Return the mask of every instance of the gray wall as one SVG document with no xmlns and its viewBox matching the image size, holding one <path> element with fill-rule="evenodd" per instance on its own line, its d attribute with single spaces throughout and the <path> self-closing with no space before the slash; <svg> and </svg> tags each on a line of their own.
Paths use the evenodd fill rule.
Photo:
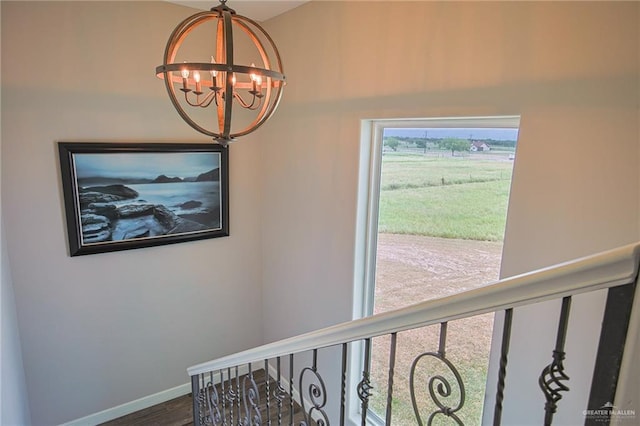
<svg viewBox="0 0 640 426">
<path fill-rule="evenodd" d="M 1 209 L 0 211 L 0 340 L 0 424 L 7 425 L 25 425 L 30 424 L 30 416 L 20 341 L 16 314 L 14 293 L 7 248 L 4 236 L 4 229 Z"/>
<path fill-rule="evenodd" d="M 15 301 L 8 254 L 4 237 L 4 230 L 0 228 L 1 260 L 0 317 L 1 332 L 0 357 L 0 424 L 7 426 L 17 426 L 30 424 L 30 415 L 19 334 L 18 329 Z"/>
<path fill-rule="evenodd" d="M 269 22 L 268 26 L 286 61 L 288 86 L 282 107 L 262 133 L 265 163 L 263 199 L 264 220 L 271 225 L 263 228 L 265 337 L 270 340 L 350 318 L 351 311 L 356 203 L 361 119 L 419 117 L 521 115 L 520 136 L 509 211 L 503 274 L 510 275 L 635 241 L 639 236 L 638 111 L 638 4 L 628 3 L 557 3 L 393 2 L 393 7 L 381 2 L 310 2 Z M 292 311 L 302 313 L 298 321 L 289 321 Z"/>
<path fill-rule="evenodd" d="M 351 318 L 361 119 L 385 118 L 521 115 L 521 126 L 508 215 L 502 276 L 507 276 L 630 243 L 639 239 L 639 62 L 638 3 L 598 2 L 353 2 L 310 2 L 268 23 L 286 61 L 288 81 L 286 99 L 274 120 L 260 133 L 266 139 L 265 150 L 264 220 L 271 225 L 263 228 L 264 279 L 263 283 L 264 335 L 269 341 Z M 521 336 L 511 362 L 520 359 L 529 377 L 511 376 L 504 419 L 507 424 L 541 423 L 541 410 L 525 411 L 521 403 L 544 404 L 536 380 L 541 368 L 550 361 L 558 309 L 555 304 L 519 314 L 516 335 Z M 570 424 L 582 415 L 584 394 L 589 390 L 584 380 L 593 363 L 593 331 L 598 329 L 596 310 L 602 308 L 602 294 L 577 302 L 570 327 L 574 337 L 570 343 L 572 389 L 576 389 L 556 417 L 559 424 Z M 541 342 L 526 341 L 531 336 L 540 337 Z"/>
<path fill-rule="evenodd" d="M 2 2 L 2 198 L 26 377 L 34 424 L 66 421 L 184 383 L 186 366 L 260 343 L 350 319 L 352 314 L 360 119 L 377 118 L 500 115 L 521 114 L 521 139 L 513 180 L 503 272 L 508 275 L 638 240 L 640 191 L 638 135 L 638 3 L 507 3 L 385 2 L 310 2 L 267 23 L 284 59 L 288 83 L 283 103 L 272 121 L 231 148 L 231 234 L 229 238 L 76 258 L 68 258 L 55 140 L 192 140 L 198 137 L 178 119 L 153 71 L 160 61 L 166 39 L 178 20 L 193 11 L 165 3 L 38 3 Z"/>
<path fill-rule="evenodd" d="M 194 10 L 162 2 L 2 2 L 2 204 L 32 421 L 39 425 L 65 422 L 189 382 L 186 367 L 261 343 L 261 276 L 259 202 L 260 159 L 250 141 L 230 147 L 231 237 L 80 257 L 69 258 L 56 141 L 112 141 L 209 142 L 184 124 L 169 102 L 163 82 L 155 77 L 155 67 L 161 63 L 166 41 L 176 24 Z"/>
</svg>

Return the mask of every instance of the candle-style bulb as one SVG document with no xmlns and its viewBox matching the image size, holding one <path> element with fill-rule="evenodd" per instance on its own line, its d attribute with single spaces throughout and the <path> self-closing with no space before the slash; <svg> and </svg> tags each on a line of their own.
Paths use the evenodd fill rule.
<svg viewBox="0 0 640 426">
<path fill-rule="evenodd" d="M 181 91 L 185 92 L 186 97 L 186 93 L 190 92 L 190 89 L 188 88 L 188 84 L 189 70 L 185 68 L 184 67 L 181 71 L 182 81 L 182 86 Z"/>
<path fill-rule="evenodd" d="M 211 72 L 211 76 L 213 77 L 217 77 L 218 72 L 216 70 L 212 70 Z M 211 62 L 212 64 L 216 64 L 216 62 L 213 56 L 211 56 Z"/>
<path fill-rule="evenodd" d="M 195 91 L 196 95 L 198 95 L 202 93 L 201 88 L 200 78 L 200 74 L 199 71 L 194 71 L 193 76 L 195 83 Z"/>
</svg>

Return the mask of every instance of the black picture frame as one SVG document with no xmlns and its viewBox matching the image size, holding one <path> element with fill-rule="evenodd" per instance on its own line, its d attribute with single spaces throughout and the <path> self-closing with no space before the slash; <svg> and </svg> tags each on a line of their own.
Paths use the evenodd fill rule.
<svg viewBox="0 0 640 426">
<path fill-rule="evenodd" d="M 185 143 L 122 143 L 100 142 L 58 142 L 58 146 L 70 256 L 75 256 L 132 249 L 228 236 L 229 232 L 229 189 L 228 148 L 215 144 Z"/>
</svg>

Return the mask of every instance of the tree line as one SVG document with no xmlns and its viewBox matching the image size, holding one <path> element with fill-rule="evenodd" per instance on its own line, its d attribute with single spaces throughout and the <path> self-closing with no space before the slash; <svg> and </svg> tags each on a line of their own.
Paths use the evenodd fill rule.
<svg viewBox="0 0 640 426">
<path fill-rule="evenodd" d="M 394 136 L 392 137 L 384 137 L 382 145 L 388 147 L 394 151 L 401 145 L 410 146 L 412 145 L 418 148 L 422 148 L 426 154 L 427 149 L 436 148 L 444 150 L 450 150 L 453 156 L 456 151 L 461 152 L 470 151 L 472 140 L 460 138 L 428 138 L 412 137 Z M 483 142 L 489 146 L 514 147 L 518 141 L 512 140 L 475 139 L 472 141 Z"/>
</svg>

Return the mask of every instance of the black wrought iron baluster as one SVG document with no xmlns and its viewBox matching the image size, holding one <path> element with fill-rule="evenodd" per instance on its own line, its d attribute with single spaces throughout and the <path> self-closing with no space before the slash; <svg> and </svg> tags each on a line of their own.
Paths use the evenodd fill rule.
<svg viewBox="0 0 640 426">
<path fill-rule="evenodd" d="M 213 370 L 209 374 L 209 382 L 207 386 L 208 393 L 207 398 L 210 403 L 209 409 L 213 425 L 217 425 L 221 424 L 221 416 L 219 404 L 219 395 L 215 383 Z"/>
<path fill-rule="evenodd" d="M 299 379 L 300 402 L 305 420 L 299 426 L 307 426 L 312 424 L 314 415 L 321 417 L 315 421 L 318 426 L 329 426 L 329 419 L 324 409 L 327 399 L 326 388 L 323 380 L 317 369 L 317 361 L 318 349 L 312 350 L 312 367 L 306 367 L 301 371 Z M 308 395 L 303 394 L 303 383 L 305 376 L 309 376 Z M 309 399 L 312 406 L 307 410 L 305 405 L 306 395 Z"/>
<path fill-rule="evenodd" d="M 371 347 L 371 338 L 367 338 L 365 341 L 365 347 L 363 371 L 362 376 L 363 376 L 357 387 L 358 396 L 361 401 L 361 425 L 366 426 L 366 422 L 368 411 L 369 398 L 371 395 L 371 391 L 373 388 L 370 383 L 370 369 Z"/>
<path fill-rule="evenodd" d="M 237 416 L 238 426 L 243 426 L 242 422 L 241 411 L 241 394 L 240 385 L 239 368 L 237 365 L 235 368 L 236 394 L 237 396 L 236 400 L 237 408 Z"/>
<path fill-rule="evenodd" d="M 603 318 L 593 376 L 587 410 L 600 410 L 604 408 L 607 414 L 603 416 L 597 415 L 585 417 L 585 426 L 606 426 L 611 419 L 611 406 L 615 400 L 617 387 L 631 315 L 636 287 L 636 281 L 630 284 L 609 288 Z"/>
<path fill-rule="evenodd" d="M 250 426 L 258 426 L 262 425 L 262 416 L 260 410 L 260 401 L 259 390 L 256 382 L 255 381 L 251 364 L 250 363 L 248 373 L 243 380 L 243 389 L 242 398 L 244 409 L 244 418 L 242 423 L 239 424 Z"/>
<path fill-rule="evenodd" d="M 212 385 L 213 381 L 210 372 L 209 375 L 209 380 L 207 381 L 205 373 L 203 373 L 202 378 L 204 385 L 203 392 L 204 390 L 204 397 L 206 402 L 205 409 L 206 409 L 205 416 L 205 424 L 215 425 L 215 407 L 213 403 L 213 400 L 215 397 L 212 392 Z"/>
<path fill-rule="evenodd" d="M 222 426 L 226 426 L 227 420 L 225 417 L 225 405 L 224 382 L 224 370 L 219 370 L 218 372 L 220 375 L 220 384 L 219 386 L 214 383 L 215 388 L 218 392 L 218 405 L 221 405 L 220 418 L 220 423 Z"/>
<path fill-rule="evenodd" d="M 512 323 L 513 309 L 506 309 L 504 319 L 501 347 L 501 353 L 499 367 L 497 388 L 494 412 L 494 426 L 499 426 L 501 423 L 502 407 L 504 396 L 504 392 L 509 348 Z"/>
<path fill-rule="evenodd" d="M 210 380 L 207 382 L 205 373 L 201 373 L 196 376 L 196 385 L 198 388 L 197 393 L 192 393 L 192 397 L 194 406 L 194 421 L 197 416 L 197 425 L 215 425 L 219 416 L 216 416 L 216 410 L 215 399 L 218 395 L 212 392 L 216 390 L 212 387 L 213 378 L 212 380 L 210 372 Z M 192 376 L 192 389 L 194 386 Z"/>
<path fill-rule="evenodd" d="M 244 410 L 242 417 L 239 417 L 239 421 L 238 425 L 247 426 L 251 425 L 251 418 L 247 404 L 247 391 L 246 386 L 247 378 L 251 377 L 253 373 L 252 368 L 252 364 L 248 364 L 248 373 L 244 377 L 242 381 L 242 390 L 241 397 L 242 403 Z"/>
<path fill-rule="evenodd" d="M 226 396 L 225 387 L 224 370 L 220 369 L 220 382 L 222 405 L 222 422 L 223 426 L 227 426 L 226 405 L 226 400 L 227 400 Z"/>
<path fill-rule="evenodd" d="M 274 391 L 274 397 L 277 403 L 277 412 L 278 426 L 282 426 L 282 410 L 283 402 L 286 396 L 285 390 L 282 386 L 281 377 L 281 358 L 277 356 L 276 363 L 276 372 L 277 376 L 276 388 Z"/>
<path fill-rule="evenodd" d="M 214 373 L 209 371 L 209 380 L 205 388 L 206 392 L 206 397 L 208 404 L 207 408 L 208 410 L 212 425 L 221 425 L 221 416 L 219 408 L 219 395 L 215 386 Z"/>
<path fill-rule="evenodd" d="M 192 402 L 193 414 L 194 426 L 202 426 L 201 415 L 201 410 L 200 408 L 202 403 L 200 396 L 201 395 L 200 388 L 200 375 L 191 376 L 192 392 Z"/>
<path fill-rule="evenodd" d="M 346 380 L 347 376 L 346 372 L 347 366 L 347 356 L 348 344 L 343 342 L 342 347 L 342 353 L 341 376 L 341 380 L 340 417 L 340 425 L 343 426 L 345 423 L 345 418 L 346 396 Z"/>
<path fill-rule="evenodd" d="M 265 378 L 265 382 L 266 414 L 266 422 L 267 426 L 271 426 L 270 402 L 270 382 L 269 365 L 268 360 L 265 359 L 264 364 Z"/>
<path fill-rule="evenodd" d="M 430 377 L 428 383 L 428 389 L 431 399 L 438 409 L 432 412 L 427 419 L 427 425 L 431 425 L 438 415 L 443 415 L 451 419 L 460 426 L 464 425 L 456 413 L 461 409 L 465 401 L 465 393 L 464 384 L 460 375 L 456 368 L 446 357 L 446 344 L 447 322 L 442 322 L 440 330 L 439 348 L 437 352 L 427 352 L 420 355 L 414 359 L 410 371 L 410 393 L 415 416 L 418 424 L 422 426 L 423 424 L 415 394 L 415 372 L 419 361 L 425 357 L 431 357 L 436 359 L 445 364 L 454 376 L 459 389 L 459 402 L 453 406 L 449 406 L 439 398 L 449 398 L 452 394 L 452 386 L 445 376 L 436 374 Z"/>
<path fill-rule="evenodd" d="M 204 425 L 213 425 L 213 416 L 211 408 L 211 402 L 209 399 L 209 394 L 210 392 L 209 387 L 211 382 L 207 383 L 207 379 L 205 373 L 201 373 L 200 376 L 200 386 L 201 384 L 200 393 L 200 411 L 201 409 L 200 418 L 200 422 Z"/>
<path fill-rule="evenodd" d="M 289 391 L 290 413 L 290 426 L 293 426 L 294 422 L 294 399 L 293 395 L 294 387 L 294 355 L 290 353 L 289 360 Z"/>
<path fill-rule="evenodd" d="M 569 380 L 568 376 L 564 371 L 563 361 L 565 357 L 564 346 L 566 337 L 570 307 L 571 301 L 571 296 L 563 297 L 555 349 L 553 352 L 553 360 L 548 366 L 544 368 L 539 378 L 539 385 L 543 392 L 546 398 L 545 409 L 545 418 L 544 422 L 545 426 L 551 425 L 554 414 L 557 410 L 558 403 L 562 396 L 561 392 L 570 390 L 563 382 Z"/>
<path fill-rule="evenodd" d="M 204 405 L 205 403 L 204 395 L 205 389 L 204 374 L 202 374 L 204 373 L 198 374 L 199 394 L 198 395 L 200 411 L 200 423 L 204 425 L 205 423 L 204 419 L 205 413 Z"/>
<path fill-rule="evenodd" d="M 389 364 L 388 380 L 387 401 L 386 414 L 386 418 L 385 425 L 391 425 L 392 409 L 393 386 L 394 382 L 394 374 L 396 353 L 397 333 L 391 333 L 390 353 Z"/>
<path fill-rule="evenodd" d="M 232 426 L 234 425 L 234 402 L 236 398 L 236 395 L 234 391 L 231 372 L 231 368 L 228 368 L 228 387 L 227 396 L 229 404 L 230 419 L 229 424 Z"/>
<path fill-rule="evenodd" d="M 222 418 L 220 410 L 220 400 L 214 378 L 214 373 L 210 371 L 209 376 L 209 381 L 206 385 L 205 390 L 206 399 L 207 403 L 207 410 L 208 414 L 205 418 L 205 424 L 220 425 L 222 422 Z M 210 421 L 206 421 L 207 418 Z"/>
</svg>

